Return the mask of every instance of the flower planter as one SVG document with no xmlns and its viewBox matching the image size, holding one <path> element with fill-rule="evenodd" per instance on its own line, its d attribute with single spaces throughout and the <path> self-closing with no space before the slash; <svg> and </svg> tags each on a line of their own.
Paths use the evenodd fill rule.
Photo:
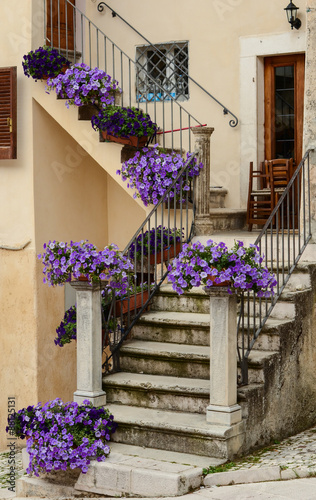
<svg viewBox="0 0 316 500">
<path fill-rule="evenodd" d="M 117 137 L 110 134 L 106 131 L 101 131 L 101 134 L 103 138 L 107 141 L 114 142 L 125 145 L 128 145 L 136 147 L 144 147 L 146 144 L 149 138 L 148 136 L 139 137 L 135 136 L 130 136 L 126 138 L 124 137 Z"/>
<path fill-rule="evenodd" d="M 177 242 L 175 247 L 174 248 L 174 244 L 172 244 L 161 252 L 157 253 L 157 255 L 153 254 L 150 255 L 149 263 L 151 264 L 151 265 L 156 263 L 159 264 L 168 260 L 169 259 L 173 258 L 179 254 L 181 250 L 181 242 Z"/>
<path fill-rule="evenodd" d="M 77 279 L 79 281 L 89 281 L 89 278 L 84 275 L 80 275 Z"/>
<path fill-rule="evenodd" d="M 226 287 L 230 285 L 231 283 L 231 281 L 229 280 L 224 281 L 220 283 L 216 283 L 215 280 L 217 277 L 218 276 L 214 276 L 208 275 L 207 278 L 213 282 L 213 287 Z"/>
<path fill-rule="evenodd" d="M 127 298 L 122 301 L 117 301 L 116 306 L 116 316 L 120 316 L 122 314 L 126 314 L 129 310 L 130 312 L 140 309 L 142 306 L 147 300 L 149 296 L 149 294 L 148 290 L 145 290 L 145 291 L 130 295 L 129 299 Z"/>
<path fill-rule="evenodd" d="M 65 74 L 66 70 L 70 67 L 66 64 L 63 64 L 62 69 L 61 67 L 60 73 L 57 74 Z M 55 78 L 57 75 L 50 77 L 47 75 L 43 75 L 42 78 L 43 80 L 47 80 L 49 78 Z"/>
</svg>

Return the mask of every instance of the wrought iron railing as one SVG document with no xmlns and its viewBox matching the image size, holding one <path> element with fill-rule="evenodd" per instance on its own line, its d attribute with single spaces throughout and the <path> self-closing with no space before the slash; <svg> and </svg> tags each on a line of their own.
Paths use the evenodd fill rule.
<svg viewBox="0 0 316 500">
<path fill-rule="evenodd" d="M 159 103 L 137 100 L 135 89 L 135 84 L 137 77 L 137 63 L 114 42 L 80 10 L 68 0 L 44 0 L 44 42 L 55 47 L 70 60 L 84 63 L 92 67 L 98 67 L 105 71 L 118 81 L 122 92 L 119 105 L 130 106 L 136 105 L 150 115 L 152 120 L 158 124 L 159 128 L 163 133 L 159 135 L 162 147 L 191 151 L 191 128 L 195 126 L 204 126 L 175 99 L 176 98 L 149 74 L 145 76 L 156 93 L 164 93 L 168 98 Z M 169 130 L 168 135 L 163 132 Z"/>
<path fill-rule="evenodd" d="M 147 217 L 124 250 L 124 254 L 130 259 L 133 265 L 133 271 L 129 277 L 130 290 L 125 297 L 118 300 L 114 297 L 103 317 L 105 332 L 103 343 L 104 362 L 103 367 L 106 373 L 120 370 L 120 361 L 119 354 L 121 346 L 130 333 L 132 328 L 143 313 L 148 307 L 151 300 L 167 277 L 170 260 L 180 252 L 183 244 L 191 241 L 194 231 L 195 203 L 195 178 L 190 180 L 189 172 L 198 152 L 192 153 L 179 173 L 160 200 Z M 140 292 L 134 285 L 140 286 Z"/>
<path fill-rule="evenodd" d="M 275 295 L 269 298 L 257 298 L 253 292 L 246 292 L 241 296 L 240 311 L 237 328 L 238 348 L 238 357 L 240 368 L 239 385 L 248 384 L 248 362 L 251 351 L 280 296 L 291 276 L 311 237 L 311 204 L 310 181 L 310 154 L 313 150 L 309 149 L 298 166 L 255 242 L 264 258 L 263 263 L 270 271 L 275 273 L 277 283 Z"/>
<path fill-rule="evenodd" d="M 205 94 L 210 98 L 215 101 L 218 105 L 222 107 L 224 115 L 230 114 L 233 118 L 229 122 L 230 127 L 236 127 L 238 123 L 238 117 L 234 114 L 224 105 L 192 77 L 188 73 L 182 65 L 181 66 L 177 60 L 173 60 L 172 64 L 173 68 L 182 79 L 182 85 L 186 87 L 188 81 L 192 82 L 195 85 Z M 125 24 L 142 38 L 147 44 L 144 50 L 152 49 L 158 55 L 163 58 L 167 55 L 161 51 L 159 44 L 154 45 L 142 34 L 111 7 L 104 1 L 98 3 L 97 10 L 102 13 L 106 6 L 111 12 L 113 17 L 117 17 L 122 20 Z M 178 88 L 175 83 L 170 77 L 170 62 L 169 65 L 169 76 L 165 78 L 171 85 L 171 87 Z M 172 44 L 172 50 L 175 46 L 180 52 L 183 51 L 183 44 L 174 42 Z M 141 64 L 138 59 L 138 69 L 142 71 L 146 72 L 145 66 Z M 159 73 L 159 66 L 157 63 L 155 66 L 158 73 Z M 182 89 L 180 92 L 183 97 L 185 94 Z M 165 85 L 163 89 L 167 89 Z"/>
</svg>

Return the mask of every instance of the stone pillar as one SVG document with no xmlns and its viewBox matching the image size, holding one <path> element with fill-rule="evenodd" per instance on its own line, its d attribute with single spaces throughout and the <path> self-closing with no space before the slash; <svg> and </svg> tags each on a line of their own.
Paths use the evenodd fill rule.
<svg viewBox="0 0 316 500">
<path fill-rule="evenodd" d="M 210 216 L 210 138 L 214 130 L 212 127 L 203 127 L 199 128 L 192 128 L 192 131 L 195 137 L 195 147 L 194 149 L 198 151 L 198 161 L 203 163 L 204 167 L 197 179 L 196 188 L 196 205 L 195 228 L 195 236 L 206 235 L 211 234 L 212 232 Z"/>
<path fill-rule="evenodd" d="M 241 408 L 237 403 L 237 339 L 236 328 L 237 306 L 237 299 L 235 294 L 228 294 L 226 287 L 213 287 L 208 290 L 204 290 L 210 295 L 210 404 L 207 408 L 207 412 L 206 419 L 208 423 L 230 426 L 241 421 L 242 417 L 241 412 Z"/>
<path fill-rule="evenodd" d="M 316 97 L 316 88 L 315 84 L 316 76 L 316 0 L 308 0 L 306 8 L 306 19 L 307 23 L 306 32 L 306 51 L 305 74 L 304 116 L 303 155 L 308 148 L 314 148 L 314 152 L 311 153 L 310 160 L 310 168 L 311 212 L 312 243 L 316 243 L 316 117 L 315 113 Z"/>
<path fill-rule="evenodd" d="M 101 284 L 91 284 L 86 281 L 76 281 L 70 284 L 76 289 L 77 323 L 77 389 L 74 395 L 74 401 L 80 404 L 86 399 L 92 402 L 96 407 L 101 406 L 106 404 L 106 395 L 102 388 L 102 332 L 101 309 Z"/>
</svg>

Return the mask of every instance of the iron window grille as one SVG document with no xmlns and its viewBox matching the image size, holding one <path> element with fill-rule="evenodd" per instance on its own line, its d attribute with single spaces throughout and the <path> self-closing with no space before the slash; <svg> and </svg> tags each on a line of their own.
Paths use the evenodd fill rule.
<svg viewBox="0 0 316 500">
<path fill-rule="evenodd" d="M 176 42 L 178 43 L 159 44 L 152 46 L 144 46 L 136 48 L 136 65 L 137 69 L 136 84 L 137 102 L 164 101 L 173 99 L 182 100 L 188 99 L 189 95 L 188 76 L 188 42 Z"/>
</svg>

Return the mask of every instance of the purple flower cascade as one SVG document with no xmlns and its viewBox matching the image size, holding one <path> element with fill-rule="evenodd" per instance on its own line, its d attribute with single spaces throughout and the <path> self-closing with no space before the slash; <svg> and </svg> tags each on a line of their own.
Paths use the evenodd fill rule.
<svg viewBox="0 0 316 500">
<path fill-rule="evenodd" d="M 117 106 L 108 106 L 100 111 L 99 111 L 98 115 L 93 116 L 91 120 L 92 126 L 94 130 L 105 130 L 110 134 L 119 137 L 137 136 L 136 137 L 150 136 L 156 133 L 157 129 L 157 125 L 151 121 L 150 116 L 141 110 L 134 107 L 130 108 Z"/>
<path fill-rule="evenodd" d="M 213 286 L 213 282 L 209 276 L 213 277 L 216 284 L 222 283 L 226 281 L 231 281 L 227 291 L 232 292 L 254 291 L 258 297 L 269 297 L 273 295 L 273 289 L 277 282 L 274 275 L 270 273 L 266 267 L 262 267 L 263 258 L 259 252 L 259 247 L 250 243 L 249 248 L 245 248 L 242 241 L 237 241 L 232 249 L 228 250 L 224 242 L 217 244 L 210 239 L 205 247 L 199 242 L 194 243 L 191 247 L 187 244 L 183 245 L 182 251 L 168 268 L 169 272 L 168 278 L 172 283 L 172 287 L 178 294 L 182 294 L 186 291 L 202 285 L 209 287 Z"/>
<path fill-rule="evenodd" d="M 90 458 L 94 458 L 98 461 L 104 461 L 110 452 L 108 441 L 117 428 L 117 424 L 108 409 L 102 408 L 96 408 L 86 399 L 81 406 L 74 402 L 65 403 L 58 398 L 45 404 L 39 403 L 35 406 L 28 406 L 9 416 L 6 431 L 10 434 L 23 439 L 28 436 L 27 448 L 30 458 L 29 465 L 25 472 L 37 476 L 41 473 L 46 473 L 52 471 L 80 468 L 83 473 L 87 473 L 90 462 Z"/>
<path fill-rule="evenodd" d="M 76 339 L 76 333 L 77 321 L 76 306 L 72 306 L 65 312 L 64 317 L 60 324 L 56 330 L 57 336 L 54 341 L 55 345 L 62 347 L 66 344 L 71 342 L 71 341 Z"/>
<path fill-rule="evenodd" d="M 66 104 L 67 108 L 71 104 L 78 106 L 85 104 L 93 104 L 100 108 L 114 103 L 114 90 L 119 89 L 117 81 L 112 79 L 108 74 L 98 68 L 92 69 L 84 63 L 74 65 L 65 72 L 65 74 L 60 74 L 55 78 L 47 80 L 47 91 L 55 90 L 57 95 L 62 98 L 66 98 Z"/>
<path fill-rule="evenodd" d="M 140 197 L 146 207 L 149 204 L 156 204 L 174 181 L 190 156 L 188 152 L 186 160 L 179 154 L 162 152 L 157 143 L 153 148 L 144 148 L 136 153 L 134 157 L 123 163 L 122 168 L 115 173 L 122 176 L 123 181 L 129 180 L 127 187 L 135 190 L 134 198 Z M 186 191 L 190 191 L 190 183 L 194 177 L 199 175 L 200 171 L 203 167 L 202 163 L 197 164 L 196 157 L 191 162 L 187 178 L 185 173 L 183 177 L 176 185 L 176 193 L 179 194 L 181 190 Z M 174 197 L 174 193 L 172 190 L 170 197 Z"/>
<path fill-rule="evenodd" d="M 71 241 L 70 243 L 60 242 L 53 240 L 44 245 L 44 253 L 38 255 L 38 258 L 42 260 L 44 277 L 43 282 L 53 286 L 56 285 L 62 285 L 67 282 L 70 282 L 72 277 L 76 279 L 83 275 L 93 282 L 107 281 L 107 286 L 117 295 L 125 293 L 128 287 L 128 272 L 133 270 L 133 266 L 129 259 L 120 252 L 117 246 L 113 244 L 106 247 L 102 251 L 97 251 L 95 246 L 87 241 L 83 240 L 77 243 Z"/>
<path fill-rule="evenodd" d="M 23 60 L 22 64 L 24 73 L 27 77 L 31 77 L 36 80 L 44 79 L 42 77 L 51 77 L 53 78 L 61 72 L 63 66 L 65 65 L 69 67 L 70 63 L 66 58 L 59 54 L 57 50 L 53 48 L 48 46 L 40 47 L 36 51 L 31 51 L 27 54 L 23 56 Z"/>
</svg>

